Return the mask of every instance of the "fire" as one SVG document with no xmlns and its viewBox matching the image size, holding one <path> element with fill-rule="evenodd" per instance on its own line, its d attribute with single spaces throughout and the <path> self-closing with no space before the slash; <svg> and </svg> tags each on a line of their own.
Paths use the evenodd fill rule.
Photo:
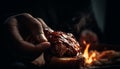
<svg viewBox="0 0 120 69">
<path fill-rule="evenodd" d="M 90 44 L 87 44 L 86 41 L 83 41 L 83 45 L 84 43 L 86 47 L 83 53 L 83 57 L 85 58 L 85 62 L 86 64 L 90 64 L 97 59 L 95 59 L 96 55 L 96 51 L 95 53 L 94 51 L 90 54 L 88 50 L 89 50 Z"/>
<path fill-rule="evenodd" d="M 82 55 L 83 60 L 82 58 L 83 62 L 83 66 L 88 68 L 92 66 L 98 65 L 99 67 L 99 65 L 110 64 L 110 65 L 120 61 L 117 60 L 120 59 L 120 52 L 113 50 L 109 49 L 109 48 L 106 50 L 97 51 L 97 49 L 95 50 L 90 50 L 90 46 L 94 45 L 93 44 L 84 40 L 81 40 L 83 41 L 79 44 L 81 44 L 83 48 L 82 52 L 83 51 L 81 55 L 80 54 L 80 58 Z"/>
<path fill-rule="evenodd" d="M 88 58 L 89 58 L 88 50 L 90 46 L 90 44 L 87 44 L 83 54 L 83 57 Z"/>
</svg>

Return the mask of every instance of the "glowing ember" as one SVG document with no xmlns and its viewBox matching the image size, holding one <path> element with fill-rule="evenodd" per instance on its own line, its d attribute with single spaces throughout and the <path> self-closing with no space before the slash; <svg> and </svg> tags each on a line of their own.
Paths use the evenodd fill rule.
<svg viewBox="0 0 120 69">
<path fill-rule="evenodd" d="M 83 42 L 86 46 L 85 51 L 84 49 L 83 57 L 85 58 L 85 62 L 86 64 L 90 64 L 97 59 L 95 59 L 96 55 L 96 52 L 93 51 L 91 54 L 91 56 L 88 51 L 90 46 L 90 44 L 87 44 L 86 41 L 83 41 Z"/>
<path fill-rule="evenodd" d="M 85 40 L 83 40 L 83 44 L 86 45 L 87 44 Z"/>
</svg>

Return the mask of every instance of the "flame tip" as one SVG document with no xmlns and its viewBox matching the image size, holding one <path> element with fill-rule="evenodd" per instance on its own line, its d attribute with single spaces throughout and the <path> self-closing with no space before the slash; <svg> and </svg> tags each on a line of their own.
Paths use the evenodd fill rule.
<svg viewBox="0 0 120 69">
<path fill-rule="evenodd" d="M 94 50 L 91 54 L 91 56 L 88 51 L 91 44 L 89 43 L 88 45 L 84 39 L 83 44 L 87 45 L 86 46 L 86 47 L 84 51 L 83 56 L 85 59 L 85 63 L 87 64 L 91 64 L 94 60 L 95 62 L 96 53 Z"/>
</svg>

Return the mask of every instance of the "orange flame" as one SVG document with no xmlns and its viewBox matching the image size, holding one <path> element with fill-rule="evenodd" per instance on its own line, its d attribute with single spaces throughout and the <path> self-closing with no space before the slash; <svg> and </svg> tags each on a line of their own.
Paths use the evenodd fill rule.
<svg viewBox="0 0 120 69">
<path fill-rule="evenodd" d="M 89 58 L 88 50 L 90 46 L 90 44 L 87 44 L 83 54 L 83 57 L 88 58 Z"/>
<path fill-rule="evenodd" d="M 83 41 L 83 42 L 86 46 L 85 51 L 84 49 L 83 57 L 85 58 L 85 62 L 86 64 L 90 64 L 97 59 L 95 59 L 96 55 L 96 52 L 92 52 L 90 56 L 88 50 L 89 50 L 90 44 L 87 44 L 86 41 Z"/>
</svg>

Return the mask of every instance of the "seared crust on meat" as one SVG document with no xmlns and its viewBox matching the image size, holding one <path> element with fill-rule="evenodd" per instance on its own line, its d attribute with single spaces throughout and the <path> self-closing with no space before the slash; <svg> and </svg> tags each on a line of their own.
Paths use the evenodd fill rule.
<svg viewBox="0 0 120 69">
<path fill-rule="evenodd" d="M 45 34 L 48 40 L 49 42 L 50 40 L 51 45 L 50 49 L 49 47 L 50 52 L 53 56 L 64 57 L 72 57 L 76 56 L 79 51 L 80 53 L 80 45 L 79 44 L 71 33 L 67 33 L 60 31 L 56 31 L 51 33 L 47 30 L 45 30 Z"/>
</svg>

